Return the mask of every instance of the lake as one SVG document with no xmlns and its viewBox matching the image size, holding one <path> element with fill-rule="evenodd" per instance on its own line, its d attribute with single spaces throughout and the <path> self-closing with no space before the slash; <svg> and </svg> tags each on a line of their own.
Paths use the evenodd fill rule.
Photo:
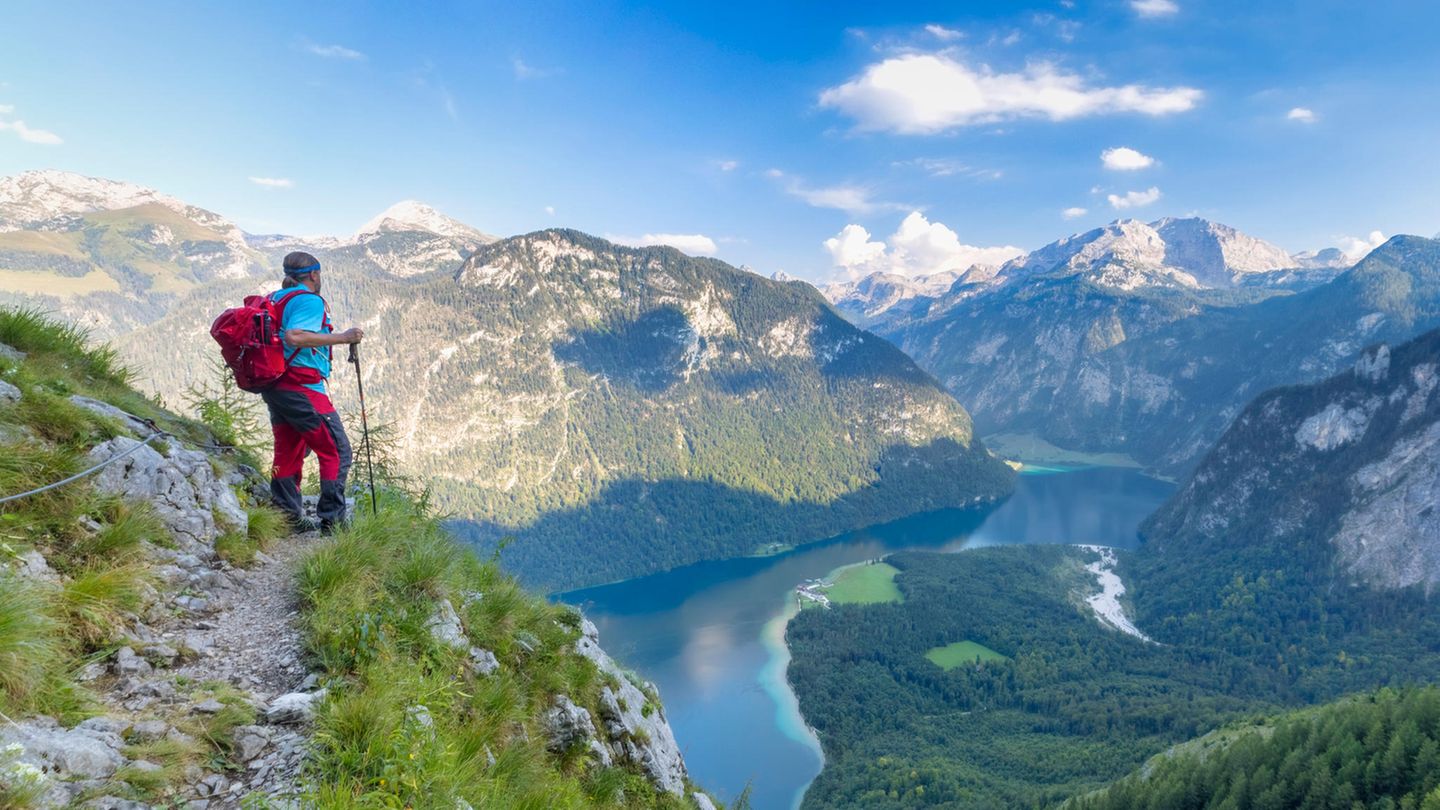
<svg viewBox="0 0 1440 810">
<path fill-rule="evenodd" d="M 561 601 L 582 606 L 599 629 L 602 645 L 620 662 L 657 684 L 671 725 L 682 747 L 692 779 L 728 803 L 749 785 L 754 810 L 788 810 L 796 806 L 822 765 L 818 744 L 800 717 L 784 674 L 789 657 L 783 643 L 783 629 L 794 603 L 793 588 L 806 579 L 821 577 L 838 567 L 906 549 L 953 551 L 996 544 L 1081 543 L 1133 548 L 1138 524 L 1171 493 L 1173 486 L 1126 468 L 1093 468 L 1080 470 L 1032 472 L 1019 476 L 1015 493 L 998 506 L 926 513 L 808 545 L 777 556 L 705 562 L 657 575 L 556 595 Z"/>
</svg>

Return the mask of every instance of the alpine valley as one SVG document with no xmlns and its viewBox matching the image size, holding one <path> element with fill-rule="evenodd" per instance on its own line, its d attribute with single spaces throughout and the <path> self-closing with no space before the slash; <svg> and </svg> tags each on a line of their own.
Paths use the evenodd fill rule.
<svg viewBox="0 0 1440 810">
<path fill-rule="evenodd" d="M 183 431 L 195 474 L 211 482 L 212 428 L 170 413 L 217 379 L 208 327 L 218 312 L 274 285 L 285 252 L 314 252 L 337 325 L 365 328 L 360 365 L 378 443 L 412 485 L 416 503 L 383 486 L 379 517 L 363 518 L 299 564 L 307 636 L 339 698 L 315 691 L 328 766 L 379 791 L 417 751 L 482 780 L 444 785 L 444 807 L 495 775 L 538 774 L 516 807 L 550 789 L 572 806 L 713 806 L 703 787 L 741 807 L 755 773 L 727 773 L 706 758 L 747 748 L 745 738 L 686 743 L 737 717 L 755 751 L 823 751 L 823 767 L 756 791 L 757 805 L 819 808 L 1440 807 L 1440 519 L 1440 240 L 1398 235 L 1353 262 L 1333 250 L 1295 255 L 1228 226 L 1195 218 L 1111 222 L 995 266 L 955 267 L 923 278 L 881 273 L 820 288 L 660 247 L 630 247 L 564 228 L 499 238 L 412 200 L 397 204 L 346 236 L 250 235 L 214 212 L 133 184 L 43 170 L 0 179 L 0 306 L 20 348 L 1 354 L 0 413 L 21 462 L 59 442 L 74 467 L 89 436 L 118 440 L 122 407 Z M 47 536 L 90 549 L 125 515 L 108 502 L 34 501 L 73 510 L 32 515 Z M 662 646 L 680 664 L 635 678 L 595 645 L 599 632 L 644 670 Z M 239 588 L 230 536 L 213 538 L 206 559 Z M 441 525 L 419 516 L 432 501 L 479 559 L 453 553 Z M 331 381 L 342 411 L 356 406 L 348 367 Z M 22 482 L 40 474 L 6 456 L 0 472 Z M 387 704 L 373 724 L 353 688 Z M 276 580 L 286 575 L 257 548 L 243 550 Z M 96 634 L 82 649 L 101 660 L 115 647 Z M 510 576 L 592 616 L 528 595 Z M 256 479 L 227 455 L 225 481 Z M 196 604 L 181 570 L 174 604 Z M 54 317 L 114 346 L 95 349 Z M 449 708 L 432 716 L 424 701 L 442 693 Z M 88 583 L 81 556 L 62 572 Z M 760 693 L 758 714 L 736 708 Z"/>
</svg>

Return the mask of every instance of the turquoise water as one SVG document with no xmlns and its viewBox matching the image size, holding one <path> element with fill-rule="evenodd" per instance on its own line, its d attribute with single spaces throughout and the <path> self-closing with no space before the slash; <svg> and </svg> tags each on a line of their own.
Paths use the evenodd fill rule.
<svg viewBox="0 0 1440 810">
<path fill-rule="evenodd" d="M 956 550 L 1007 543 L 1085 543 L 1129 547 L 1136 543 L 1136 526 L 1171 493 L 1171 485 L 1126 469 L 1100 468 L 1021 475 L 1014 495 L 996 507 L 928 513 L 841 536 L 770 558 L 747 558 L 704 563 L 653 576 L 557 595 L 563 601 L 582 606 L 600 629 L 602 644 L 621 662 L 657 684 L 693 779 L 728 802 L 749 785 L 755 810 L 787 810 L 796 806 L 823 763 L 818 743 L 800 717 L 784 674 L 789 657 L 782 640 L 784 625 L 793 606 L 792 588 L 807 578 L 821 577 L 838 567 L 904 549 Z"/>
</svg>

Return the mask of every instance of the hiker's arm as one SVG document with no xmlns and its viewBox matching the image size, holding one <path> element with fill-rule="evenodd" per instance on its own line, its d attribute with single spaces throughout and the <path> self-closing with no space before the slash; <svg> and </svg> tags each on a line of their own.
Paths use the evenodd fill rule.
<svg viewBox="0 0 1440 810">
<path fill-rule="evenodd" d="M 362 329 L 355 327 L 343 332 L 333 333 L 325 333 L 296 329 L 287 330 L 284 336 L 284 340 L 291 345 L 298 348 L 316 348 L 335 345 L 358 343 L 363 339 L 364 334 Z"/>
</svg>

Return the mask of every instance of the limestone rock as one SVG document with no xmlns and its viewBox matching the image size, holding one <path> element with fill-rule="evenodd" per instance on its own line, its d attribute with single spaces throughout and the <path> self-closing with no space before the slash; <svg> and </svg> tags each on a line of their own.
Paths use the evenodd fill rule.
<svg viewBox="0 0 1440 810">
<path fill-rule="evenodd" d="M 698 791 L 691 793 L 691 798 L 693 802 L 698 810 L 716 810 L 716 807 L 708 795 Z"/>
<path fill-rule="evenodd" d="M 19 401 L 22 396 L 21 391 L 16 387 L 10 383 L 0 379 L 0 405 L 8 404 L 12 404 Z"/>
<path fill-rule="evenodd" d="M 458 650 L 467 650 L 470 645 L 459 617 L 449 599 L 440 599 L 426 626 L 432 636 L 437 642 Z"/>
<path fill-rule="evenodd" d="M 99 400 L 79 395 L 72 395 L 68 398 L 74 404 L 98 414 L 115 420 L 140 437 L 149 436 L 152 430 L 144 420 L 117 407 Z"/>
<path fill-rule="evenodd" d="M 0 342 L 0 358 L 17 365 L 21 362 L 28 356 L 26 352 L 21 351 L 7 344 Z"/>
<path fill-rule="evenodd" d="M 547 749 L 555 753 L 565 752 L 578 745 L 588 747 L 596 740 L 597 732 L 589 711 L 573 702 L 568 696 L 558 695 L 553 706 L 544 716 L 544 726 L 547 737 Z"/>
<path fill-rule="evenodd" d="M 310 721 L 314 714 L 314 704 L 325 697 L 327 690 L 321 689 L 314 692 L 296 692 L 280 696 L 271 701 L 264 717 L 268 723 L 279 725 L 304 723 Z"/>
<path fill-rule="evenodd" d="M 42 554 L 34 549 L 29 549 L 19 554 L 16 559 L 15 571 L 21 578 L 51 584 L 58 584 L 62 581 L 62 577 L 50 567 Z"/>
<path fill-rule="evenodd" d="M 103 728 L 79 726 L 68 730 L 61 728 L 52 718 L 42 717 L 22 722 L 0 725 L 0 747 L 17 742 L 24 749 L 18 760 L 63 779 L 80 778 L 101 779 L 112 776 L 127 760 L 120 752 L 124 744 L 118 733 Z"/>
<path fill-rule="evenodd" d="M 130 675 L 145 675 L 150 673 L 153 669 L 149 663 L 135 653 L 129 646 L 120 648 L 117 652 L 114 667 L 115 674 L 123 676 Z"/>
<path fill-rule="evenodd" d="M 103 469 L 95 478 L 95 487 L 101 492 L 118 494 L 128 500 L 148 502 L 182 547 L 188 549 L 207 546 L 222 532 L 229 528 L 243 529 L 249 521 L 233 490 L 217 477 L 207 457 L 202 453 L 172 445 L 164 456 L 149 446 L 141 447 L 126 458 Z M 90 462 L 101 462 L 134 448 L 140 442 L 127 437 L 117 437 L 92 449 L 89 454 Z"/>
<path fill-rule="evenodd" d="M 240 761 L 248 763 L 260 755 L 270 745 L 271 733 L 265 727 L 252 725 L 237 727 L 232 735 L 234 740 L 234 752 Z"/>
<path fill-rule="evenodd" d="M 667 720 L 661 703 L 632 683 L 630 675 L 617 665 L 598 643 L 598 630 L 592 622 L 585 619 L 582 623 L 582 634 L 576 645 L 577 652 L 595 663 L 599 669 L 619 682 L 619 693 L 607 686 L 602 689 L 600 712 L 607 744 L 617 760 L 639 766 L 655 786 L 674 795 L 684 795 L 686 770 L 681 751 Z M 646 689 L 653 694 L 654 686 L 647 683 Z"/>
</svg>

